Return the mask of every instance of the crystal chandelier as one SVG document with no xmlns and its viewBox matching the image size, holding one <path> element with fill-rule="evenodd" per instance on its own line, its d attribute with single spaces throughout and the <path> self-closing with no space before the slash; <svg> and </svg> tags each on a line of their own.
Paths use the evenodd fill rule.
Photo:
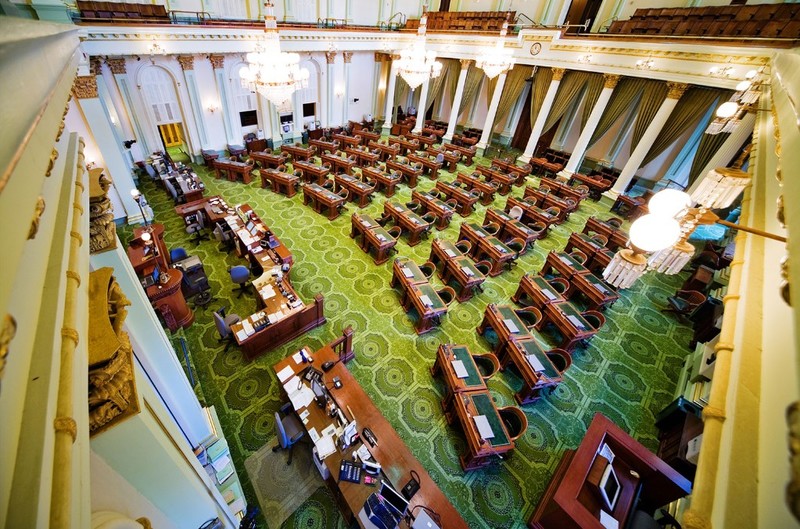
<svg viewBox="0 0 800 529">
<path fill-rule="evenodd" d="M 266 9 L 264 35 L 258 42 L 253 52 L 247 54 L 247 66 L 240 69 L 241 84 L 252 91 L 260 93 L 275 105 L 279 106 L 291 97 L 295 91 L 308 86 L 309 73 L 307 69 L 299 67 L 300 58 L 298 54 L 281 52 L 276 20 L 274 14 L 274 5 L 268 0 L 265 4 Z"/>
<path fill-rule="evenodd" d="M 436 60 L 436 52 L 425 49 L 426 39 L 427 8 L 423 6 L 423 11 L 417 35 L 414 42 L 410 47 L 400 51 L 400 58 L 397 62 L 397 67 L 399 75 L 403 78 L 410 87 L 412 91 L 422 84 L 427 78 L 436 78 L 441 74 L 442 64 Z"/>
<path fill-rule="evenodd" d="M 762 76 L 762 69 L 749 71 L 744 80 L 737 84 L 736 91 L 727 102 L 723 103 L 716 111 L 715 119 L 711 122 L 705 132 L 709 134 L 729 133 L 733 132 L 745 116 L 758 101 L 761 94 Z"/>
<path fill-rule="evenodd" d="M 509 22 L 510 12 L 504 22 L 500 34 L 500 39 L 497 40 L 495 46 L 489 47 L 476 59 L 476 66 L 482 69 L 487 77 L 491 79 L 504 72 L 508 71 L 513 67 L 514 63 L 512 56 L 513 50 L 504 48 L 504 40 L 507 33 Z"/>
</svg>

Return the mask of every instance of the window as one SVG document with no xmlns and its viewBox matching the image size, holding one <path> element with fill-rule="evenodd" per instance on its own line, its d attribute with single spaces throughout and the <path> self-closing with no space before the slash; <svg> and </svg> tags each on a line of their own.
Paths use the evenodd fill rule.
<svg viewBox="0 0 800 529">
<path fill-rule="evenodd" d="M 157 125 L 179 122 L 182 121 L 175 91 L 172 81 L 168 73 L 158 67 L 153 66 L 145 69 L 142 73 L 141 84 L 146 104 L 151 107 Z"/>
<path fill-rule="evenodd" d="M 246 66 L 245 64 L 239 64 L 232 69 L 231 84 L 231 92 L 236 110 L 241 113 L 248 111 L 254 111 L 257 107 L 256 94 L 243 86 L 240 80 L 240 70 Z"/>
</svg>

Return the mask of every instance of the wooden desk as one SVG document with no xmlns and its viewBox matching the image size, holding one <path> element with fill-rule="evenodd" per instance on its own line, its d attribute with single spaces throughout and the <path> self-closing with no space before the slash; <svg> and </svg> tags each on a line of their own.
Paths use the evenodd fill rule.
<svg viewBox="0 0 800 529">
<path fill-rule="evenodd" d="M 435 185 L 435 189 L 443 193 L 449 198 L 454 199 L 458 204 L 456 209 L 462 217 L 467 217 L 472 213 L 474 204 L 478 201 L 480 197 L 462 188 L 446 182 L 441 181 L 437 181 Z"/>
<path fill-rule="evenodd" d="M 392 173 L 384 172 L 374 168 L 366 168 L 362 168 L 362 175 L 370 180 L 375 181 L 376 185 L 376 190 L 385 192 L 383 193 L 387 198 L 394 195 L 397 184 L 402 181 L 402 175 L 398 173 Z"/>
<path fill-rule="evenodd" d="M 438 172 L 442 165 L 442 164 L 436 161 L 435 158 L 428 155 L 420 155 L 413 153 L 409 153 L 407 157 L 410 162 L 422 165 L 422 173 L 428 175 L 430 179 L 435 180 L 438 178 Z"/>
<path fill-rule="evenodd" d="M 402 136 L 397 137 L 391 136 L 388 139 L 388 143 L 391 145 L 398 145 L 400 148 L 400 154 L 406 155 L 410 152 L 413 153 L 420 149 L 420 142 L 416 140 L 410 140 Z"/>
<path fill-rule="evenodd" d="M 591 271 L 567 253 L 550 251 L 547 256 L 543 267 L 539 273 L 544 276 L 555 271 L 566 279 L 571 280 L 574 275 L 587 274 Z"/>
<path fill-rule="evenodd" d="M 448 171 L 455 172 L 457 168 L 457 164 L 461 158 L 461 153 L 457 151 L 449 151 L 443 147 L 430 146 L 424 151 L 436 157 L 440 153 L 444 156 L 444 160 L 448 165 Z"/>
<path fill-rule="evenodd" d="M 491 302 L 485 310 L 483 319 L 477 330 L 478 335 L 484 335 L 487 328 L 491 328 L 497 336 L 498 340 L 493 349 L 494 353 L 499 353 L 506 345 L 507 341 L 523 338 L 530 338 L 532 335 L 524 323 L 515 312 L 515 307 L 508 305 L 497 305 Z"/>
<path fill-rule="evenodd" d="M 580 341 L 588 339 L 598 332 L 598 329 L 594 329 L 583 317 L 578 309 L 569 302 L 559 302 L 545 305 L 542 310 L 543 318 L 537 325 L 537 329 L 541 329 L 549 323 L 554 324 L 562 336 L 562 340 L 559 346 L 567 351 L 571 352 Z"/>
<path fill-rule="evenodd" d="M 594 274 L 601 276 L 603 271 L 607 268 L 616 253 L 606 248 L 602 248 L 589 258 L 586 267 Z"/>
<path fill-rule="evenodd" d="M 341 170 L 350 176 L 352 173 L 352 168 L 357 165 L 356 160 L 352 160 L 338 155 L 325 153 L 321 155 L 321 158 L 323 165 L 328 162 L 333 170 L 334 174 L 338 174 Z"/>
<path fill-rule="evenodd" d="M 577 182 L 580 184 L 585 185 L 589 188 L 589 197 L 595 200 L 599 200 L 602 193 L 611 188 L 613 184 L 610 180 L 603 179 L 600 175 L 589 176 L 578 173 L 573 173 L 568 181 L 568 184 L 573 185 Z"/>
<path fill-rule="evenodd" d="M 387 201 L 384 204 L 384 214 L 391 216 L 394 222 L 401 227 L 403 231 L 408 233 L 409 237 L 408 242 L 409 246 L 414 246 L 420 242 L 421 235 L 429 231 L 432 225 L 410 210 L 402 204 Z"/>
<path fill-rule="evenodd" d="M 509 173 L 515 174 L 517 177 L 516 185 L 525 185 L 526 177 L 531 174 L 533 167 L 529 164 L 525 164 L 521 166 L 517 166 L 513 160 L 494 158 L 492 161 L 491 165 Z"/>
<path fill-rule="evenodd" d="M 563 252 L 568 253 L 576 248 L 586 254 L 587 258 L 591 258 L 595 253 L 606 248 L 590 237 L 590 236 L 583 233 L 574 232 L 569 235 L 567 244 Z"/>
<path fill-rule="evenodd" d="M 405 258 L 396 258 L 393 263 L 392 272 L 391 287 L 396 288 L 398 284 L 404 289 L 411 285 L 428 283 L 428 279 L 411 259 Z"/>
<path fill-rule="evenodd" d="M 579 292 L 584 295 L 588 302 L 588 310 L 604 310 L 609 306 L 613 305 L 619 298 L 619 294 L 609 285 L 595 275 L 591 274 L 577 274 L 573 275 L 570 281 L 570 287 L 566 293 L 567 299 L 572 299 L 575 294 Z"/>
<path fill-rule="evenodd" d="M 451 259 L 464 256 L 464 255 L 456 246 L 452 241 L 445 239 L 437 239 L 432 240 L 431 251 L 429 257 L 429 261 L 433 263 L 439 269 L 439 264 Z M 439 277 L 442 277 L 443 271 L 439 270 Z"/>
<path fill-rule="evenodd" d="M 449 224 L 454 212 L 449 206 L 439 199 L 426 192 L 422 192 L 412 191 L 412 201 L 420 202 L 423 213 L 429 212 L 436 216 L 437 220 L 436 225 L 437 230 L 444 230 Z"/>
<path fill-rule="evenodd" d="M 396 171 L 402 174 L 411 189 L 415 188 L 418 183 L 418 178 L 422 173 L 422 168 L 416 168 L 406 161 L 405 163 L 401 162 L 396 159 L 391 159 L 386 161 L 386 168 L 391 171 Z"/>
<path fill-rule="evenodd" d="M 382 264 L 388 260 L 391 248 L 396 246 L 397 240 L 393 237 L 371 217 L 365 214 L 360 214 L 354 213 L 351 218 L 351 230 L 350 237 L 357 240 L 361 235 L 361 242 L 358 247 L 370 255 L 374 249 L 374 254 L 373 258 L 376 265 Z"/>
<path fill-rule="evenodd" d="M 439 345 L 435 361 L 431 369 L 431 374 L 435 377 L 441 375 L 444 381 L 446 389 L 445 397 L 442 401 L 442 408 L 446 411 L 453 397 L 465 392 L 474 391 L 484 391 L 488 389 L 469 349 L 466 345 L 457 345 L 447 343 Z M 464 378 L 459 378 L 456 373 L 452 362 L 462 362 L 468 376 Z"/>
<path fill-rule="evenodd" d="M 333 220 L 340 215 L 339 208 L 345 202 L 344 198 L 316 184 L 308 184 L 303 187 L 303 201 L 305 205 L 311 204 L 312 208 L 317 212 L 322 214 L 326 214 L 329 220 Z"/>
<path fill-rule="evenodd" d="M 486 280 L 486 276 L 477 269 L 473 260 L 470 257 L 464 256 L 445 260 L 444 270 L 441 276 L 442 280 L 445 284 L 456 283 L 458 288 L 455 288 L 458 302 L 465 302 L 472 298 L 475 292 L 479 287 Z"/>
<path fill-rule="evenodd" d="M 201 199 L 205 191 L 205 186 L 200 178 L 195 172 L 186 170 L 181 172 L 177 172 L 173 171 L 167 174 L 159 174 L 161 181 L 166 185 L 167 180 L 174 187 L 179 196 L 182 195 L 184 202 L 189 202 Z"/>
<path fill-rule="evenodd" d="M 484 226 L 490 222 L 495 222 L 500 226 L 500 230 L 497 234 L 501 240 L 507 242 L 516 238 L 526 242 L 519 254 L 524 255 L 529 247 L 532 248 L 535 240 L 539 239 L 542 234 L 533 230 L 520 221 L 511 217 L 501 210 L 495 208 L 491 208 L 486 211 L 484 222 Z"/>
<path fill-rule="evenodd" d="M 361 144 L 361 138 L 359 137 L 349 136 L 345 134 L 341 133 L 333 134 L 333 140 L 338 141 L 340 145 L 349 146 L 356 146 Z"/>
<path fill-rule="evenodd" d="M 447 306 L 432 285 L 427 282 L 423 284 L 414 284 L 405 289 L 401 303 L 407 312 L 413 304 L 418 316 L 415 325 L 415 331 L 419 335 L 429 332 L 439 325 L 441 317 L 447 312 Z"/>
<path fill-rule="evenodd" d="M 479 140 L 479 137 L 468 136 L 461 134 L 453 134 L 453 144 L 460 146 L 470 147 L 476 145 Z"/>
<path fill-rule="evenodd" d="M 395 156 L 399 155 L 400 151 L 400 145 L 390 145 L 387 143 L 383 143 L 379 141 L 370 141 L 368 145 L 369 149 L 377 149 L 380 153 L 380 159 L 383 161 L 394 158 Z"/>
<path fill-rule="evenodd" d="M 350 157 L 355 157 L 358 164 L 362 167 L 369 167 L 374 165 L 380 160 L 380 154 L 376 152 L 374 153 L 365 147 L 361 147 L 353 148 L 349 147 L 345 149 L 345 153 Z"/>
<path fill-rule="evenodd" d="M 521 207 L 523 214 L 520 220 L 524 223 L 542 222 L 546 227 L 545 237 L 553 223 L 559 223 L 559 216 L 551 213 L 537 206 L 535 200 L 531 201 L 526 199 L 520 199 L 510 196 L 507 200 L 504 210 L 507 214 L 515 206 Z"/>
<path fill-rule="evenodd" d="M 321 139 L 310 139 L 309 142 L 309 146 L 317 149 L 318 156 L 327 152 L 336 152 L 339 148 L 341 144 L 337 141 L 328 141 Z"/>
<path fill-rule="evenodd" d="M 375 446 L 366 445 L 374 460 L 383 466 L 385 479 L 397 490 L 401 490 L 412 470 L 419 475 L 422 486 L 410 501 L 409 510 L 418 505 L 424 505 L 438 513 L 445 528 L 452 529 L 469 529 L 467 524 L 406 445 L 347 368 L 345 362 L 339 362 L 340 354 L 336 349 L 335 341 L 312 353 L 306 347 L 307 355 L 313 359 L 312 366 L 321 371 L 322 364 L 329 361 L 334 362 L 333 368 L 321 377 L 326 386 L 333 387 L 333 378 L 338 377 L 342 383 L 342 388 L 328 390 L 332 398 L 348 419 L 356 419 L 359 433 L 367 425 L 379 441 Z M 331 470 L 331 477 L 324 481 L 333 494 L 348 526 L 353 526 L 359 512 L 368 497 L 377 488 L 338 480 L 338 470 L 343 458 L 352 461 L 352 450 L 361 445 L 357 443 L 355 447 L 351 447 L 343 452 L 338 449 L 325 459 L 325 463 Z M 298 413 L 309 411 L 306 429 L 315 428 L 318 433 L 332 423 L 330 417 L 312 401 L 308 407 L 294 410 Z M 294 375 L 298 375 L 310 364 L 298 363 L 290 356 L 272 366 L 276 374 L 289 367 Z M 409 529 L 403 522 L 400 528 Z M 303 449 L 302 443 L 295 449 Z"/>
<path fill-rule="evenodd" d="M 263 151 L 267 149 L 267 139 L 253 139 L 245 141 L 245 149 L 248 153 L 252 154 L 252 152 Z"/>
<path fill-rule="evenodd" d="M 373 132 L 364 128 L 362 128 L 354 131 L 354 137 L 361 136 L 362 138 L 362 145 L 367 145 L 369 141 L 379 141 L 381 137 L 380 133 Z"/>
<path fill-rule="evenodd" d="M 296 193 L 300 178 L 291 174 L 271 169 L 260 169 L 261 187 L 266 188 L 268 184 L 271 184 L 272 190 L 277 193 L 286 195 L 288 197 L 293 197 Z"/>
<path fill-rule="evenodd" d="M 217 179 L 221 178 L 223 171 L 226 175 L 228 181 L 237 181 L 237 174 L 241 176 L 243 183 L 248 184 L 251 182 L 251 172 L 252 166 L 243 162 L 236 162 L 225 159 L 226 160 L 214 160 L 214 164 L 215 174 Z"/>
<path fill-rule="evenodd" d="M 502 351 L 500 359 L 501 368 L 505 369 L 510 362 L 515 366 L 523 381 L 523 386 L 514 395 L 516 402 L 522 405 L 534 403 L 541 398 L 542 391 L 546 388 L 552 389 L 562 382 L 562 376 L 539 345 L 535 338 L 531 337 L 517 340 L 508 340 Z M 534 357 L 542 366 L 543 370 L 537 372 L 527 358 Z"/>
<path fill-rule="evenodd" d="M 477 148 L 475 146 L 469 147 L 460 146 L 449 143 L 443 143 L 442 147 L 448 150 L 453 151 L 460 153 L 460 157 L 463 157 L 464 164 L 468 166 L 473 164 L 473 158 L 477 152 Z"/>
<path fill-rule="evenodd" d="M 260 151 L 250 152 L 250 157 L 262 168 L 268 169 L 270 168 L 277 169 L 280 165 L 284 165 L 288 157 L 286 154 L 277 154 Z"/>
<path fill-rule="evenodd" d="M 293 161 L 302 160 L 307 160 L 315 154 L 315 149 L 312 147 L 303 147 L 299 145 L 285 145 L 281 146 L 281 152 L 289 153 L 287 154 L 291 155 Z"/>
<path fill-rule="evenodd" d="M 608 240 L 606 247 L 614 251 L 618 250 L 621 247 L 626 247 L 628 242 L 628 235 L 624 230 L 597 218 L 592 216 L 588 218 L 582 232 L 586 234 L 596 233 L 605 236 Z"/>
<path fill-rule="evenodd" d="M 440 142 L 442 137 L 446 134 L 446 127 L 442 128 L 433 126 L 426 126 L 422 130 L 423 135 L 424 134 L 436 136 Z"/>
<path fill-rule="evenodd" d="M 498 184 L 488 181 L 483 181 L 477 176 L 459 172 L 456 177 L 455 181 L 464 185 L 472 193 L 478 192 L 480 199 L 481 205 L 489 205 L 495 198 L 494 194 L 499 188 Z"/>
<path fill-rule="evenodd" d="M 498 184 L 498 190 L 499 194 L 505 196 L 511 191 L 512 186 L 517 180 L 517 175 L 509 173 L 502 172 L 496 169 L 483 166 L 478 166 L 475 171 L 484 176 L 488 181 L 492 181 Z"/>
<path fill-rule="evenodd" d="M 464 471 L 474 470 L 498 461 L 498 456 L 514 449 L 514 443 L 510 438 L 492 398 L 488 390 L 465 392 L 450 400 L 450 405 L 445 414 L 449 425 L 457 420 L 463 429 L 467 443 L 466 449 L 459 457 L 461 466 Z M 487 419 L 494 435 L 489 439 L 482 439 L 472 416 L 484 415 Z"/>
<path fill-rule="evenodd" d="M 583 440 L 577 449 L 566 451 L 535 511 L 527 522 L 530 529 L 562 529 L 567 527 L 578 529 L 602 529 L 599 519 L 602 506 L 599 494 L 586 480 L 598 456 L 598 452 L 602 444 L 606 443 L 615 455 L 613 467 L 622 487 L 616 506 L 611 514 L 618 522 L 620 527 L 625 527 L 637 498 L 637 488 L 639 492 L 638 498 L 644 511 L 655 509 L 691 493 L 691 483 L 604 416 L 596 413 Z M 630 472 L 635 471 L 637 478 Z"/>
<path fill-rule="evenodd" d="M 560 224 L 568 220 L 570 213 L 576 209 L 576 204 L 571 200 L 560 198 L 551 193 L 547 193 L 537 189 L 526 186 L 523 196 L 524 199 L 533 199 L 538 207 L 545 209 L 552 207 L 558 208 L 559 212 L 556 218 L 556 223 Z"/>
<path fill-rule="evenodd" d="M 537 275 L 524 274 L 521 279 L 517 290 L 511 298 L 515 303 L 519 303 L 523 295 L 527 295 L 530 299 L 533 306 L 541 310 L 547 304 L 567 301 L 544 277 Z"/>
<path fill-rule="evenodd" d="M 434 134 L 418 134 L 411 132 L 405 135 L 413 141 L 419 142 L 417 143 L 423 147 L 418 147 L 418 150 L 422 150 L 433 144 L 437 143 L 440 139 Z"/>
<path fill-rule="evenodd" d="M 334 177 L 334 181 L 336 190 L 343 188 L 347 189 L 350 194 L 350 199 L 358 202 L 359 207 L 363 207 L 368 204 L 375 189 L 375 185 L 369 185 L 366 183 L 351 176 L 344 174 L 338 174 Z"/>
<path fill-rule="evenodd" d="M 186 203 L 175 207 L 175 212 L 185 220 L 188 216 L 199 213 L 204 214 L 209 221 L 209 225 L 224 221 L 225 217 L 229 215 L 235 214 L 235 210 L 231 207 L 218 195 L 213 196 Z"/>
<path fill-rule="evenodd" d="M 472 244 L 471 255 L 476 262 L 486 259 L 491 263 L 492 267 L 489 273 L 490 276 L 494 277 L 502 273 L 505 268 L 505 263 L 516 257 L 516 253 L 504 244 L 501 240 L 485 231 L 479 224 L 465 222 L 461 224 L 459 235 L 459 240 L 469 240 Z"/>
<path fill-rule="evenodd" d="M 151 274 L 157 266 L 163 271 L 167 270 L 170 264 L 170 254 L 163 240 L 164 229 L 164 225 L 160 223 L 156 223 L 146 227 L 142 226 L 134 229 L 134 235 L 135 239 L 131 241 L 127 249 L 127 254 L 135 272 L 141 277 Z M 146 232 L 150 233 L 151 241 L 148 245 L 141 239 L 141 235 Z"/>
<path fill-rule="evenodd" d="M 298 161 L 300 160 L 292 162 L 293 169 L 301 171 L 301 178 L 304 183 L 315 183 L 321 186 L 327 180 L 327 176 L 330 172 L 329 168 L 314 164 L 310 161 Z"/>
<path fill-rule="evenodd" d="M 553 180 L 547 180 L 542 182 L 541 180 L 539 188 L 541 191 L 545 187 L 550 188 L 550 193 L 565 199 L 570 199 L 576 202 L 576 209 L 582 200 L 588 196 L 588 192 L 579 190 L 561 182 Z"/>
</svg>

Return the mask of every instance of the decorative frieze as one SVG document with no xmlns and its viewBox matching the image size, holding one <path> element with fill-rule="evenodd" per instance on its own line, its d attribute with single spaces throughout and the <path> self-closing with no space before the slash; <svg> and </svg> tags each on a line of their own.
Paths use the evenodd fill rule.
<svg viewBox="0 0 800 529">
<path fill-rule="evenodd" d="M 680 99 L 689 86 L 688 84 L 684 83 L 671 82 L 667 82 L 668 91 L 667 98 L 674 99 Z"/>
<path fill-rule="evenodd" d="M 124 58 L 110 58 L 105 60 L 110 69 L 113 74 L 126 74 L 126 62 Z"/>
<path fill-rule="evenodd" d="M 73 87 L 73 93 L 77 99 L 84 99 L 97 98 L 98 96 L 97 81 L 94 75 L 88 76 L 80 76 L 76 77 Z"/>
<path fill-rule="evenodd" d="M 344 63 L 347 64 L 351 63 L 352 55 L 353 57 L 353 52 L 343 52 L 342 56 L 343 54 Z"/>
<path fill-rule="evenodd" d="M 190 55 L 180 55 L 176 57 L 183 71 L 189 71 L 193 70 L 194 62 L 194 57 Z"/>
<path fill-rule="evenodd" d="M 337 52 L 335 51 L 327 51 L 325 53 L 327 64 L 332 64 L 334 63 Z"/>
<path fill-rule="evenodd" d="M 224 56 L 222 55 L 211 55 L 210 54 L 209 59 L 214 69 L 219 69 L 224 68 Z"/>
<path fill-rule="evenodd" d="M 112 183 L 102 168 L 96 168 L 89 171 L 89 217 L 90 253 L 96 253 L 116 248 L 116 226 L 114 219 L 113 206 L 108 196 L 108 192 Z"/>
<path fill-rule="evenodd" d="M 102 75 L 102 61 L 100 57 L 90 57 L 90 69 L 92 74 L 96 76 Z"/>
</svg>

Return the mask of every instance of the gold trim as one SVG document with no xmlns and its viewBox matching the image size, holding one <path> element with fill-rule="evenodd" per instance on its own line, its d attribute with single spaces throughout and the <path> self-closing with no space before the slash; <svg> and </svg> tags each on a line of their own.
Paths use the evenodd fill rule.
<svg viewBox="0 0 800 529">
<path fill-rule="evenodd" d="M 73 87 L 73 93 L 77 99 L 83 99 L 98 98 L 98 94 L 97 81 L 95 76 L 91 75 L 89 76 L 78 76 L 75 80 Z"/>
<path fill-rule="evenodd" d="M 52 171 L 54 167 L 55 162 L 59 156 L 59 152 L 53 147 L 49 160 L 48 165 L 47 171 L 46 169 L 45 176 L 47 177 L 51 176 Z M 62 130 L 63 130 L 63 126 L 64 122 L 62 120 L 62 126 L 59 131 L 59 137 Z M 58 137 L 57 139 L 56 141 L 58 141 Z"/>
<path fill-rule="evenodd" d="M 64 432 L 69 434 L 71 438 L 73 443 L 75 443 L 77 436 L 77 424 L 75 420 L 71 417 L 56 417 L 53 424 L 55 432 Z"/>
<path fill-rule="evenodd" d="M 351 63 L 352 55 L 353 57 L 353 52 L 343 52 L 342 55 L 343 55 L 344 63 L 347 64 Z"/>
<path fill-rule="evenodd" d="M 685 92 L 689 87 L 689 85 L 685 83 L 667 82 L 668 91 L 667 98 L 672 99 L 680 99 Z"/>
<path fill-rule="evenodd" d="M 604 88 L 611 88 L 611 89 L 615 88 L 619 81 L 621 77 L 620 75 L 608 74 L 603 74 L 604 78 Z"/>
<path fill-rule="evenodd" d="M 34 209 L 34 213 L 29 230 L 28 236 L 28 240 L 34 239 L 38 231 L 41 217 L 44 212 L 46 208 L 46 203 L 43 197 L 39 195 Z"/>
<path fill-rule="evenodd" d="M 10 343 L 16 335 L 17 327 L 17 323 L 13 316 L 7 313 L 3 318 L 2 324 L 0 326 L 0 381 L 2 381 L 4 370 L 9 352 L 10 347 Z"/>
<path fill-rule="evenodd" d="M 208 57 L 212 65 L 213 69 L 220 69 L 224 68 L 224 55 L 211 55 Z"/>
<path fill-rule="evenodd" d="M 335 51 L 327 51 L 325 52 L 326 60 L 327 64 L 332 64 L 334 63 L 337 52 Z"/>
<path fill-rule="evenodd" d="M 554 81 L 558 81 L 562 80 L 562 79 L 565 74 L 567 70 L 564 68 L 552 67 L 554 68 L 551 68 L 552 73 L 552 77 L 551 80 Z"/>
<path fill-rule="evenodd" d="M 126 74 L 126 62 L 124 58 L 120 57 L 121 58 L 110 58 L 106 59 L 106 63 L 109 67 L 113 75 L 114 74 Z"/>
<path fill-rule="evenodd" d="M 183 71 L 192 71 L 194 67 L 194 55 L 178 55 L 176 58 L 180 64 Z"/>
</svg>

